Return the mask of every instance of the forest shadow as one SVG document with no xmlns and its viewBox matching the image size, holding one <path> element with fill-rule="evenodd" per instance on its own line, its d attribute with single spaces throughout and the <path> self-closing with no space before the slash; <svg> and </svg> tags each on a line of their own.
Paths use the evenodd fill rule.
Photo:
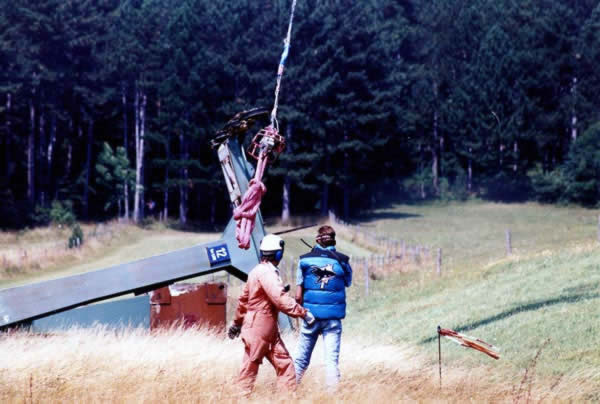
<svg viewBox="0 0 600 404">
<path fill-rule="evenodd" d="M 499 321 L 518 314 L 531 311 L 535 311 L 541 308 L 563 303 L 575 303 L 586 300 L 600 298 L 600 294 L 596 293 L 592 294 L 588 293 L 584 293 L 580 294 L 559 296 L 555 298 L 537 301 L 526 304 L 520 305 L 511 309 L 475 322 L 468 323 L 451 329 L 455 331 L 460 332 L 466 332 L 494 322 Z M 424 344 L 432 342 L 437 339 L 437 335 L 422 340 L 419 344 Z"/>
<path fill-rule="evenodd" d="M 398 212 L 388 211 L 381 212 L 365 213 L 360 215 L 355 218 L 356 221 L 365 222 L 370 222 L 378 220 L 387 219 L 400 219 L 415 218 L 422 217 L 422 215 L 418 214 Z"/>
</svg>

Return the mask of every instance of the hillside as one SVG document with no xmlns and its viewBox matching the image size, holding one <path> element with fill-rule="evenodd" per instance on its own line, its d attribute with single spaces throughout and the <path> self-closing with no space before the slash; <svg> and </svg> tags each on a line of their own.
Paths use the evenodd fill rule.
<svg viewBox="0 0 600 404">
<path fill-rule="evenodd" d="M 487 366 L 496 374 L 518 380 L 539 350 L 542 350 L 536 364 L 536 374 L 543 378 L 581 376 L 592 385 L 600 386 L 600 376 L 594 369 L 600 368 L 600 322 L 600 246 L 596 238 L 598 212 L 576 208 L 561 208 L 529 204 L 502 205 L 485 203 L 419 207 L 401 206 L 375 213 L 382 219 L 372 221 L 371 226 L 381 231 L 411 240 L 426 242 L 441 247 L 444 253 L 443 277 L 436 277 L 432 267 L 408 274 L 394 274 L 377 284 L 368 300 L 354 296 L 356 302 L 347 324 L 348 332 L 379 338 L 388 343 L 408 343 L 428 352 L 431 361 L 437 358 L 437 341 L 435 329 L 438 325 L 476 336 L 501 348 L 502 359 L 497 363 L 481 354 L 458 347 L 448 341 L 443 346 L 446 363 L 472 367 Z M 511 229 L 513 247 L 511 256 L 505 254 L 505 229 Z"/>
</svg>

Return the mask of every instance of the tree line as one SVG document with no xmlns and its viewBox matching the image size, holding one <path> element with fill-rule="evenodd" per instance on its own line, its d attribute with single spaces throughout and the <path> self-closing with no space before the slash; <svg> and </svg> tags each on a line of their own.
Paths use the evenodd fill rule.
<svg viewBox="0 0 600 404">
<path fill-rule="evenodd" d="M 498 200 L 537 199 L 548 202 L 575 202 L 595 206 L 600 192 L 600 103 L 596 94 L 600 94 L 600 4 L 584 0 L 476 0 L 468 2 L 453 0 L 300 0 L 297 7 L 290 53 L 282 85 L 279 113 L 280 129 L 289 146 L 276 165 L 269 168 L 264 209 L 284 215 L 334 211 L 344 218 L 378 205 L 391 195 L 413 201 L 477 196 Z M 5 0 L 0 7 L 0 227 L 19 227 L 48 219 L 47 210 L 59 206 L 86 220 L 122 216 L 139 222 L 148 215 L 214 223 L 228 217 L 230 209 L 216 154 L 209 146 L 210 137 L 235 113 L 255 106 L 272 107 L 278 59 L 287 27 L 291 1 L 259 0 Z"/>
</svg>

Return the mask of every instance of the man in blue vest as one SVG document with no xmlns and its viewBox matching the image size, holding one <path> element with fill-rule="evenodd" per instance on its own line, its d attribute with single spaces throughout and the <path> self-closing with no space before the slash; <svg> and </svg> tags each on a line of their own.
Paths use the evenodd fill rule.
<svg viewBox="0 0 600 404">
<path fill-rule="evenodd" d="M 345 288 L 351 286 L 352 276 L 352 270 L 347 256 L 336 251 L 335 230 L 330 226 L 321 226 L 318 231 L 315 247 L 308 253 L 300 257 L 297 273 L 297 280 L 296 301 L 310 311 L 317 320 L 310 325 L 303 321 L 300 334 L 295 361 L 296 376 L 299 383 L 309 365 L 311 356 L 318 337 L 322 335 L 325 350 L 326 382 L 329 388 L 335 387 L 340 380 L 339 363 L 339 356 L 342 327 L 342 320 L 346 314 L 346 299 Z"/>
</svg>

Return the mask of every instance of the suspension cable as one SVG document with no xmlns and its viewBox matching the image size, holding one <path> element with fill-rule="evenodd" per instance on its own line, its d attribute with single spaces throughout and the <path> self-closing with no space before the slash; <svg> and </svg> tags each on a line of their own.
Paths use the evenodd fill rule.
<svg viewBox="0 0 600 404">
<path fill-rule="evenodd" d="M 277 78 L 277 82 L 275 92 L 275 99 L 273 108 L 270 116 L 271 120 L 271 124 L 278 132 L 277 112 L 278 106 L 281 81 L 283 74 L 287 57 L 288 57 L 291 40 L 291 36 L 293 21 L 296 5 L 297 0 L 293 0 L 289 22 L 287 34 L 286 38 L 284 42 L 284 49 L 280 61 L 278 69 Z"/>
</svg>

